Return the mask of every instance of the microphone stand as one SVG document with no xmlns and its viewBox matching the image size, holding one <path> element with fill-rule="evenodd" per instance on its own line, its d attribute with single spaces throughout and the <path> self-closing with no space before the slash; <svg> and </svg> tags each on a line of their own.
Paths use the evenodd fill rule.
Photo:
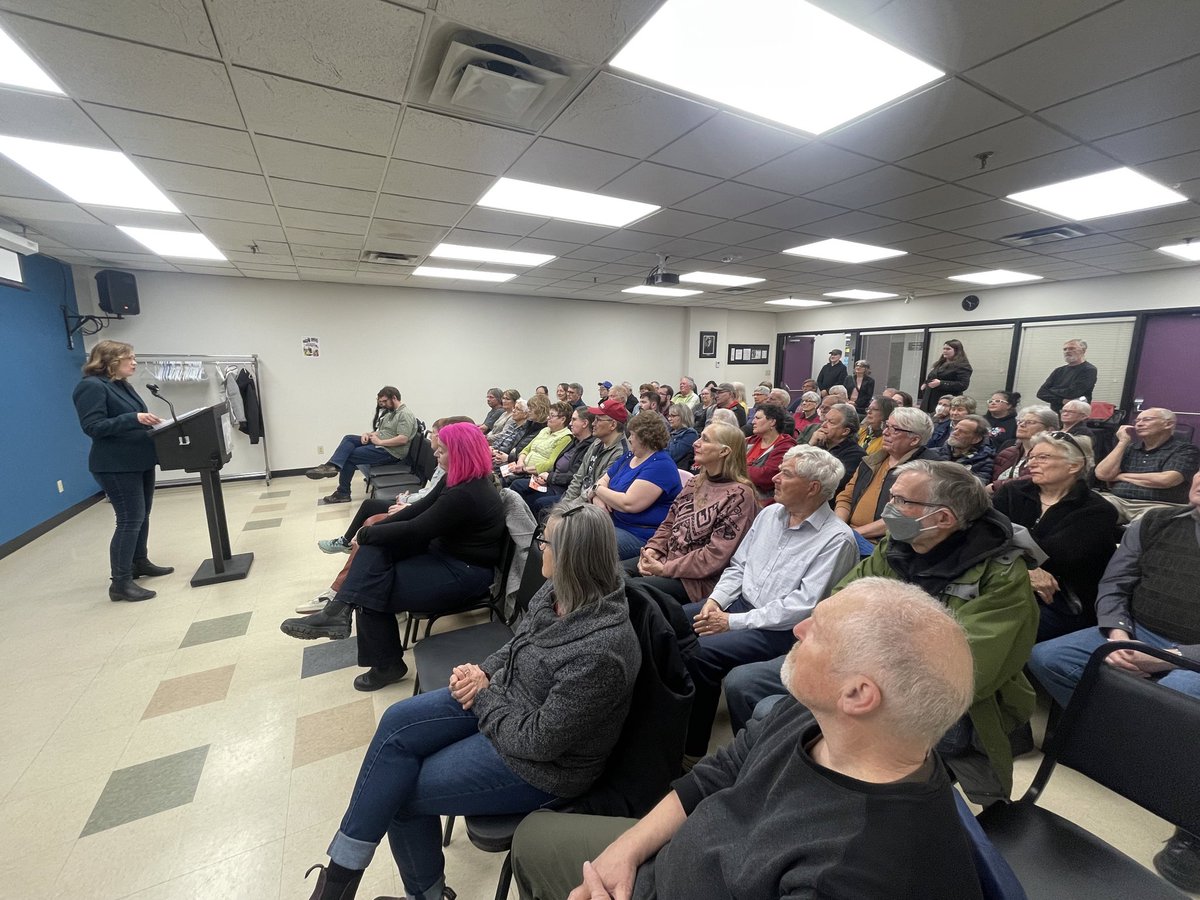
<svg viewBox="0 0 1200 900">
<path fill-rule="evenodd" d="M 173 405 L 169 399 L 162 395 L 160 393 L 158 385 L 154 384 L 148 384 L 147 388 L 156 398 L 161 400 L 167 404 L 171 412 L 172 420 L 175 424 L 178 424 L 177 416 Z"/>
</svg>

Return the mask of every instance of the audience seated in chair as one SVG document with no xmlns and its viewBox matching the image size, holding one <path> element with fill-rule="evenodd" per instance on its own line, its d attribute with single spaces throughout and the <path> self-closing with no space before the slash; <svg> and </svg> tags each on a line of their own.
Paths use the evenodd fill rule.
<svg viewBox="0 0 1200 900">
<path fill-rule="evenodd" d="M 820 422 L 819 409 L 823 399 L 815 392 L 805 392 L 801 397 L 801 402 L 799 407 L 793 415 L 793 421 L 797 442 L 807 442 L 809 436 L 819 427 Z"/>
<path fill-rule="evenodd" d="M 1117 508 L 1122 523 L 1132 522 L 1149 510 L 1164 507 L 1178 507 L 1188 502 L 1188 483 L 1200 468 L 1200 449 L 1189 441 L 1175 435 L 1176 417 L 1172 411 L 1160 408 L 1152 408 L 1139 411 L 1134 426 L 1122 426 L 1117 430 L 1117 445 L 1096 467 L 1096 479 L 1107 483 L 1103 496 Z"/>
<path fill-rule="evenodd" d="M 835 497 L 830 500 L 831 507 L 836 503 L 836 495 L 845 487 L 865 456 L 865 452 L 858 444 L 856 438 L 859 427 L 859 419 L 856 409 L 850 404 L 833 403 L 823 411 L 821 426 L 810 436 L 809 444 L 828 450 L 843 466 L 844 473 L 837 486 Z"/>
<path fill-rule="evenodd" d="M 712 389 L 718 409 L 726 409 L 733 413 L 737 421 L 737 427 L 742 428 L 747 424 L 745 404 L 739 401 L 735 384 L 731 382 L 722 382 Z M 711 417 L 708 421 L 712 421 Z"/>
<path fill-rule="evenodd" d="M 1093 430 L 1086 425 L 1086 421 L 1092 417 L 1092 406 L 1090 402 L 1077 400 L 1071 400 L 1064 403 L 1060 415 L 1062 430 L 1071 434 L 1076 437 L 1085 436 L 1095 440 Z"/>
<path fill-rule="evenodd" d="M 693 446 L 699 435 L 695 428 L 691 407 L 684 403 L 671 403 L 666 413 L 670 435 L 670 441 L 667 450 L 679 469 L 689 471 L 693 468 Z"/>
<path fill-rule="evenodd" d="M 508 464 L 505 474 L 506 483 L 510 483 L 520 477 L 538 475 L 548 472 L 561 452 L 570 444 L 573 438 L 569 425 L 573 409 L 569 403 L 557 402 L 549 406 L 545 425 L 526 445 L 512 463 Z"/>
<path fill-rule="evenodd" d="M 587 411 L 593 415 L 592 432 L 595 439 L 586 451 L 562 498 L 566 502 L 573 502 L 582 499 L 605 474 L 611 465 L 628 452 L 629 448 L 623 433 L 624 424 L 628 421 L 628 413 L 620 398 L 611 396 L 597 407 L 590 407 Z"/>
<path fill-rule="evenodd" d="M 943 397 L 938 400 L 932 417 L 933 429 L 930 439 L 925 445 L 930 449 L 943 447 L 955 423 L 950 416 L 950 401 L 954 398 L 948 397 Z"/>
<path fill-rule="evenodd" d="M 756 491 L 759 505 L 765 507 L 774 503 L 775 477 L 786 452 L 797 444 L 797 439 L 783 431 L 790 417 L 783 407 L 772 404 L 764 404 L 755 414 L 751 422 L 752 434 L 745 441 L 748 475 Z"/>
<path fill-rule="evenodd" d="M 541 395 L 536 394 L 526 400 L 519 400 L 514 406 L 512 425 L 494 446 L 492 452 L 494 467 L 498 473 L 501 466 L 510 465 L 516 461 L 531 441 L 545 428 L 549 415 L 551 402 Z"/>
<path fill-rule="evenodd" d="M 707 427 L 695 443 L 695 460 L 700 473 L 685 485 L 669 508 L 666 517 L 636 557 L 624 561 L 623 566 L 628 577 L 642 579 L 683 603 L 707 598 L 759 511 L 755 491 L 747 476 L 743 436 L 734 426 L 718 423 Z"/>
<path fill-rule="evenodd" d="M 617 567 L 613 532 L 606 515 L 583 505 L 551 513 L 543 540 L 543 571 L 551 580 L 538 592 L 510 642 L 481 663 L 456 667 L 448 688 L 420 694 L 392 705 L 384 714 L 367 751 L 346 812 L 329 848 L 330 865 L 321 869 L 312 900 L 351 900 L 378 844 L 387 836 L 408 897 L 441 900 L 445 890 L 439 814 L 518 814 L 585 793 L 602 773 L 626 717 L 642 657 Z M 458 449 L 450 434 L 459 426 L 451 426 L 442 435 L 447 447 Z M 454 482 L 458 469 L 452 456 L 448 479 Z M 488 472 L 484 455 L 479 469 Z"/>
<path fill-rule="evenodd" d="M 1093 650 L 1108 641 L 1136 641 L 1200 662 L 1200 604 L 1196 603 L 1195 574 L 1200 568 L 1200 473 L 1192 477 L 1187 505 L 1181 509 L 1151 509 L 1129 526 L 1099 585 L 1095 608 L 1098 625 L 1036 645 L 1030 661 L 1030 670 L 1060 706 L 1065 707 Z M 1172 883 L 1185 891 L 1200 892 L 1200 837 L 1178 829 L 1163 851 L 1154 857 L 1155 868 Z M 1158 659 L 1130 650 L 1119 651 L 1106 658 L 1106 662 L 1139 677 L 1152 679 L 1164 686 L 1200 699 L 1200 673 L 1174 668 Z"/>
<path fill-rule="evenodd" d="M 484 420 L 479 426 L 482 433 L 488 434 L 500 419 L 504 416 L 506 411 L 503 406 L 503 390 L 498 387 L 488 388 L 485 400 L 488 407 L 488 412 L 485 416 Z"/>
<path fill-rule="evenodd" d="M 1020 403 L 1021 396 L 1019 392 L 995 391 L 987 402 L 987 411 L 984 417 L 988 423 L 990 442 L 994 449 L 998 452 L 1016 438 L 1017 418 L 1016 411 Z"/>
<path fill-rule="evenodd" d="M 990 488 L 992 493 L 1008 480 L 1028 478 L 1027 458 L 1033 436 L 1046 431 L 1056 431 L 1059 425 L 1058 414 L 1046 406 L 1027 406 L 1020 410 L 1017 421 L 1016 440 L 998 454 L 994 462 Z"/>
<path fill-rule="evenodd" d="M 883 434 L 884 426 L 892 414 L 893 410 L 897 408 L 893 400 L 882 396 L 872 399 L 868 405 L 866 415 L 862 418 L 857 437 L 858 444 L 868 456 L 879 452 L 884 447 Z"/>
<path fill-rule="evenodd" d="M 588 407 L 573 410 L 568 427 L 572 439 L 556 457 L 552 466 L 548 471 L 515 479 L 510 487 L 524 499 L 535 516 L 548 509 L 561 499 L 578 471 L 593 440 L 592 429 L 595 417 Z"/>
<path fill-rule="evenodd" d="M 513 869 L 523 899 L 588 900 L 608 896 L 697 900 L 833 896 L 865 900 L 888 897 L 919 897 L 925 900 L 971 900 L 982 897 L 969 840 L 956 811 L 951 784 L 931 748 L 968 708 L 972 693 L 972 657 L 963 631 L 941 606 L 918 590 L 891 580 L 870 579 L 824 602 L 794 629 L 798 640 L 788 656 L 786 687 L 791 696 L 696 767 L 640 821 L 540 812 L 525 818 L 513 842 Z"/>
<path fill-rule="evenodd" d="M 691 410 L 694 416 L 698 413 L 701 407 L 701 399 L 697 392 L 697 386 L 695 380 L 689 376 L 683 375 L 679 381 L 679 391 L 672 396 L 672 402 L 686 404 Z"/>
<path fill-rule="evenodd" d="M 946 443 L 947 459 L 965 467 L 985 485 L 990 483 L 995 457 L 995 451 L 990 441 L 990 424 L 983 416 L 969 415 L 959 420 L 954 426 Z"/>
<path fill-rule="evenodd" d="M 521 400 L 520 392 L 516 389 L 508 389 L 501 392 L 501 405 L 502 413 L 493 424 L 487 435 L 489 444 L 494 450 L 498 445 L 498 443 L 508 430 L 514 424 L 513 411 L 517 402 Z M 522 411 L 526 409 L 522 400 Z"/>
</svg>

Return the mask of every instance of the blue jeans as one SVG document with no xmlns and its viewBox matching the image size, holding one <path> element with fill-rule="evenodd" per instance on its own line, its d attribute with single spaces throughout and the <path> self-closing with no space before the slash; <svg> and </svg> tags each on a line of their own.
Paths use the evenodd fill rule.
<svg viewBox="0 0 1200 900">
<path fill-rule="evenodd" d="M 338 492 L 349 494 L 351 482 L 358 465 L 380 465 L 397 460 L 387 449 L 370 444 L 363 444 L 359 435 L 344 435 L 328 463 L 339 469 Z"/>
<path fill-rule="evenodd" d="M 1066 706 L 1093 651 L 1108 642 L 1107 636 L 1096 626 L 1035 645 L 1028 666 L 1037 679 L 1062 707 Z M 1176 669 L 1152 678 L 1164 686 L 1200 699 L 1200 673 Z M 1174 647 L 1177 643 L 1138 626 L 1134 636 L 1136 640 L 1160 649 Z"/>
<path fill-rule="evenodd" d="M 110 544 L 110 568 L 112 579 L 132 577 L 134 559 L 146 559 L 148 552 L 147 548 L 149 520 L 155 485 L 155 469 L 140 472 L 115 472 L 93 473 L 94 477 L 104 491 L 112 506 L 116 519 L 116 528 Z"/>
<path fill-rule="evenodd" d="M 549 804 L 555 797 L 526 783 L 509 769 L 486 736 L 480 733 L 475 713 L 461 708 L 446 688 L 399 701 L 385 712 L 365 756 L 347 811 L 328 851 L 331 861 L 353 870 L 365 869 L 386 833 L 407 894 L 420 896 L 442 882 L 444 871 L 439 815 L 493 815 L 529 812 Z"/>
<path fill-rule="evenodd" d="M 784 656 L 782 655 L 773 659 L 741 665 L 730 671 L 725 677 L 724 686 L 732 730 L 735 735 L 753 718 L 757 704 L 765 698 L 785 693 L 780 674 Z"/>
<path fill-rule="evenodd" d="M 618 556 L 621 561 L 638 557 L 641 549 L 645 546 L 646 540 L 620 527 L 614 526 L 617 543 Z"/>
</svg>

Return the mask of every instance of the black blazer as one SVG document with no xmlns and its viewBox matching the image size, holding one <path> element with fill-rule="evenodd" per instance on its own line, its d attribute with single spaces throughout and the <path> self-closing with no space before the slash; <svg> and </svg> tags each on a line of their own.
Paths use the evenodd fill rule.
<svg viewBox="0 0 1200 900">
<path fill-rule="evenodd" d="M 93 441 L 89 457 L 89 471 L 94 472 L 142 472 L 154 468 L 157 462 L 156 453 L 149 427 L 138 422 L 137 415 L 148 411 L 145 404 L 131 386 L 122 380 L 115 381 L 106 376 L 85 376 L 73 391 L 73 399 L 82 429 Z"/>
<path fill-rule="evenodd" d="M 921 409 L 932 415 L 940 398 L 947 395 L 962 395 L 968 390 L 974 369 L 968 364 L 951 361 L 942 366 L 934 366 L 922 381 L 922 385 L 935 378 L 941 382 L 937 388 L 924 388 L 922 392 Z"/>
<path fill-rule="evenodd" d="M 868 375 L 863 378 L 863 383 L 857 399 L 850 401 L 856 408 L 860 415 L 865 413 L 875 392 L 875 381 L 873 377 Z M 843 383 L 848 395 L 852 393 L 856 387 L 856 378 L 851 374 Z"/>
</svg>

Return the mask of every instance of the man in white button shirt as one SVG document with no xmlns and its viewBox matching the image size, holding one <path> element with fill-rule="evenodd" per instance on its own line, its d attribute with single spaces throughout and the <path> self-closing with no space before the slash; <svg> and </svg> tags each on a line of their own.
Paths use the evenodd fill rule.
<svg viewBox="0 0 1200 900">
<path fill-rule="evenodd" d="M 745 663 L 774 658 L 787 651 L 793 643 L 792 630 L 857 562 L 858 550 L 852 530 L 827 506 L 844 474 L 843 465 L 827 451 L 810 445 L 797 445 L 785 454 L 778 474 L 774 477 L 776 503 L 761 511 L 707 600 L 685 605 L 685 611 L 693 620 L 700 647 L 687 663 L 696 687 L 685 754 L 690 758 L 705 755 L 724 677 L 729 670 Z"/>
</svg>

